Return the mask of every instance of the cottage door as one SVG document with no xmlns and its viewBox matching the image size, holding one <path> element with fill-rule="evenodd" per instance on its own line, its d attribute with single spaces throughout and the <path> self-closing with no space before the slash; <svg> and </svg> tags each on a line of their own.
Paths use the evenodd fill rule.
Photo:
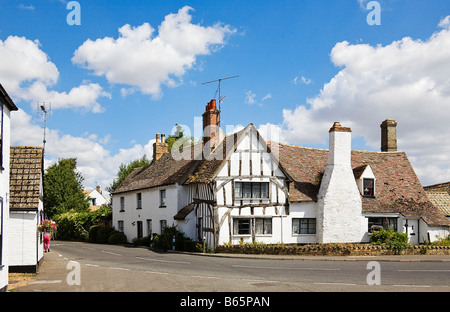
<svg viewBox="0 0 450 312">
<path fill-rule="evenodd" d="M 143 222 L 141 221 L 137 221 L 137 238 L 142 238 L 143 236 Z"/>
<path fill-rule="evenodd" d="M 409 219 L 407 219 L 406 229 L 407 233 L 410 243 L 414 245 L 418 245 L 419 243 L 419 220 Z"/>
</svg>

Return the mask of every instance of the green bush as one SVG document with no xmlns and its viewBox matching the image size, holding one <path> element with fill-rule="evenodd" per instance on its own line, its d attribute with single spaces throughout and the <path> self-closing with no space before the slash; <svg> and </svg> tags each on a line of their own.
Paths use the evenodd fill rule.
<svg viewBox="0 0 450 312">
<path fill-rule="evenodd" d="M 135 246 L 149 246 L 150 244 L 150 236 L 144 236 L 146 237 L 139 238 L 135 238 L 132 240 L 132 244 Z"/>
<path fill-rule="evenodd" d="M 94 225 L 89 228 L 88 241 L 91 243 L 96 243 L 96 238 L 98 230 L 103 226 L 100 225 Z"/>
<path fill-rule="evenodd" d="M 111 244 L 126 244 L 127 242 L 127 238 L 125 234 L 121 232 L 114 230 L 110 235 L 108 239 L 108 243 Z"/>
<path fill-rule="evenodd" d="M 99 221 L 103 219 L 107 219 L 111 218 L 112 214 L 112 209 L 107 207 L 102 207 L 96 211 L 88 212 L 79 212 L 71 211 L 61 214 L 53 216 L 52 220 L 59 224 L 58 229 L 56 235 L 56 239 L 65 240 L 76 240 L 83 241 L 90 240 L 89 233 L 91 227 L 98 224 Z"/>
<path fill-rule="evenodd" d="M 375 231 L 371 234 L 370 238 L 370 242 L 374 244 L 384 245 L 389 248 L 393 250 L 395 254 L 401 254 L 403 250 L 409 246 L 407 233 L 396 232 L 391 229 L 387 230 L 381 229 L 382 230 Z"/>
<path fill-rule="evenodd" d="M 98 230 L 96 236 L 96 243 L 104 244 L 108 243 L 109 236 L 114 232 L 114 228 L 113 227 L 105 226 L 101 226 Z"/>
<path fill-rule="evenodd" d="M 193 241 L 189 239 L 188 239 L 184 241 L 183 249 L 184 251 L 193 252 L 202 252 L 203 250 L 203 242 L 199 241 Z"/>
</svg>

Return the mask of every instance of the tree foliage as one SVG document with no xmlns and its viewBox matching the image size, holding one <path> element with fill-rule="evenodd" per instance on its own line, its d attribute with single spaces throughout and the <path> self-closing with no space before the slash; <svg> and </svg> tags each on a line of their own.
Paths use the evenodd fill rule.
<svg viewBox="0 0 450 312">
<path fill-rule="evenodd" d="M 190 136 L 190 137 L 184 135 L 184 130 L 180 125 L 176 124 L 176 131 L 165 140 L 165 141 L 168 145 L 168 152 L 170 152 L 171 151 L 173 146 L 177 147 L 193 145 L 195 141 L 194 137 Z M 177 144 L 174 143 L 177 142 Z"/>
<path fill-rule="evenodd" d="M 46 171 L 44 178 L 44 207 L 49 218 L 70 211 L 83 212 L 88 211 L 89 206 L 89 202 L 84 196 L 82 182 L 84 180 L 80 173 L 76 169 L 76 158 L 70 158 L 68 159 L 61 159 L 56 163 L 50 166 Z"/>
</svg>

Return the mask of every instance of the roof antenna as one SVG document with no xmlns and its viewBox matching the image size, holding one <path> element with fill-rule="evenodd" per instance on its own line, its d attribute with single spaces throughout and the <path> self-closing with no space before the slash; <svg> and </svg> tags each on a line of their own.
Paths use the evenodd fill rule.
<svg viewBox="0 0 450 312">
<path fill-rule="evenodd" d="M 218 91 L 219 112 L 219 118 L 218 125 L 220 128 L 220 120 L 221 104 L 222 100 L 226 97 L 225 96 L 221 97 L 221 81 L 225 80 L 240 77 L 238 76 L 231 76 L 233 77 L 229 77 L 217 79 L 215 80 L 202 83 L 202 85 L 211 83 L 216 82 L 218 82 L 218 88 L 215 95 L 215 97 Z"/>
<path fill-rule="evenodd" d="M 46 131 L 47 113 L 49 113 L 51 110 L 51 102 L 39 102 L 37 103 L 38 109 L 38 117 L 42 116 L 43 117 L 44 125 L 44 129 L 43 148 L 43 154 L 45 154 L 46 135 Z"/>
</svg>

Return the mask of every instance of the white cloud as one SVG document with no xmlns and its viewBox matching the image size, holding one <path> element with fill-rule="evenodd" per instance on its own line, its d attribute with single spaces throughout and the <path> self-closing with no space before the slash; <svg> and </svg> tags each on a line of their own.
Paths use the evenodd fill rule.
<svg viewBox="0 0 450 312">
<path fill-rule="evenodd" d="M 450 25 L 450 15 L 442 19 L 438 25 L 439 27 L 444 28 L 448 28 Z"/>
<path fill-rule="evenodd" d="M 269 92 L 267 95 L 262 98 L 262 101 L 264 101 L 272 98 L 272 96 Z"/>
<path fill-rule="evenodd" d="M 22 10 L 33 10 L 36 8 L 32 5 L 25 5 L 22 3 L 20 3 L 17 7 Z"/>
<path fill-rule="evenodd" d="M 256 95 L 253 91 L 249 90 L 245 92 L 245 103 L 249 105 L 253 105 L 256 104 L 261 107 L 263 106 L 262 102 L 272 98 L 272 95 L 269 93 L 264 96 L 260 101 L 256 99 Z"/>
<path fill-rule="evenodd" d="M 229 25 L 224 26 L 218 23 L 212 26 L 205 27 L 191 23 L 192 16 L 188 13 L 193 9 L 186 5 L 175 14 L 169 14 L 157 29 L 159 34 L 155 35 L 155 29 L 148 23 L 133 27 L 127 24 L 119 28 L 119 35 L 117 39 L 107 37 L 93 41 L 89 39 L 76 50 L 72 59 L 73 63 L 93 71 L 95 75 L 104 76 L 111 83 L 123 84 L 138 87 L 142 93 L 158 97 L 162 96 L 161 84 L 171 87 L 177 86 L 176 78 L 180 79 L 186 71 L 194 66 L 197 56 L 209 54 L 225 44 L 225 36 L 235 32 Z M 121 95 L 127 95 L 125 88 Z"/>
<path fill-rule="evenodd" d="M 15 99 L 28 101 L 33 103 L 40 102 L 52 102 L 52 109 L 65 108 L 81 108 L 95 112 L 99 112 L 102 110 L 101 105 L 97 102 L 100 97 L 110 97 L 110 94 L 104 91 L 100 85 L 95 83 L 85 83 L 77 87 L 72 88 L 69 92 L 59 92 L 51 89 L 57 82 L 59 78 L 59 72 L 55 64 L 50 61 L 46 53 L 42 51 L 38 40 L 32 41 L 24 37 L 10 36 L 4 41 L 0 40 L 0 80 L 2 84 Z"/>
<path fill-rule="evenodd" d="M 152 147 L 155 140 L 150 140 L 146 145 L 135 144 L 131 147 L 126 149 L 120 149 L 115 155 L 105 147 L 111 139 L 110 134 L 101 139 L 95 134 L 86 133 L 81 137 L 75 137 L 71 135 L 63 134 L 57 130 L 47 129 L 46 138 L 45 158 L 47 167 L 62 158 L 77 158 L 77 168 L 85 179 L 84 186 L 93 186 L 97 183 L 104 187 L 109 186 L 115 177 L 120 165 L 142 157 L 145 153 L 150 160 L 152 153 Z M 44 132 L 43 128 L 33 122 L 31 116 L 21 109 L 11 114 L 11 145 L 42 146 Z"/>
<path fill-rule="evenodd" d="M 352 45 L 345 41 L 337 43 L 331 52 L 331 60 L 334 65 L 342 68 L 329 82 L 325 84 L 317 96 L 307 99 L 308 106 L 302 105 L 293 110 L 283 109 L 282 139 L 296 144 L 315 143 L 326 143 L 328 131 L 334 121 L 340 121 L 342 125 L 352 127 L 353 136 L 363 136 L 368 145 L 379 151 L 380 141 L 380 123 L 387 118 L 395 119 L 398 123 L 397 129 L 399 150 L 405 150 L 423 183 L 436 183 L 450 180 L 450 108 L 450 78 L 448 74 L 450 66 L 450 30 L 448 26 L 449 17 L 441 21 L 440 26 L 447 26 L 435 33 L 427 41 L 417 40 L 407 37 L 385 46 L 371 46 L 367 44 L 358 44 Z"/>
<path fill-rule="evenodd" d="M 245 99 L 245 103 L 251 105 L 255 104 L 256 102 L 255 97 L 256 99 L 256 94 L 254 93 L 250 90 L 248 90 L 245 95 L 246 95 Z"/>
<path fill-rule="evenodd" d="M 300 77 L 296 76 L 293 81 L 294 84 L 296 85 L 303 84 L 308 85 L 312 83 L 312 80 L 303 76 Z"/>
</svg>

